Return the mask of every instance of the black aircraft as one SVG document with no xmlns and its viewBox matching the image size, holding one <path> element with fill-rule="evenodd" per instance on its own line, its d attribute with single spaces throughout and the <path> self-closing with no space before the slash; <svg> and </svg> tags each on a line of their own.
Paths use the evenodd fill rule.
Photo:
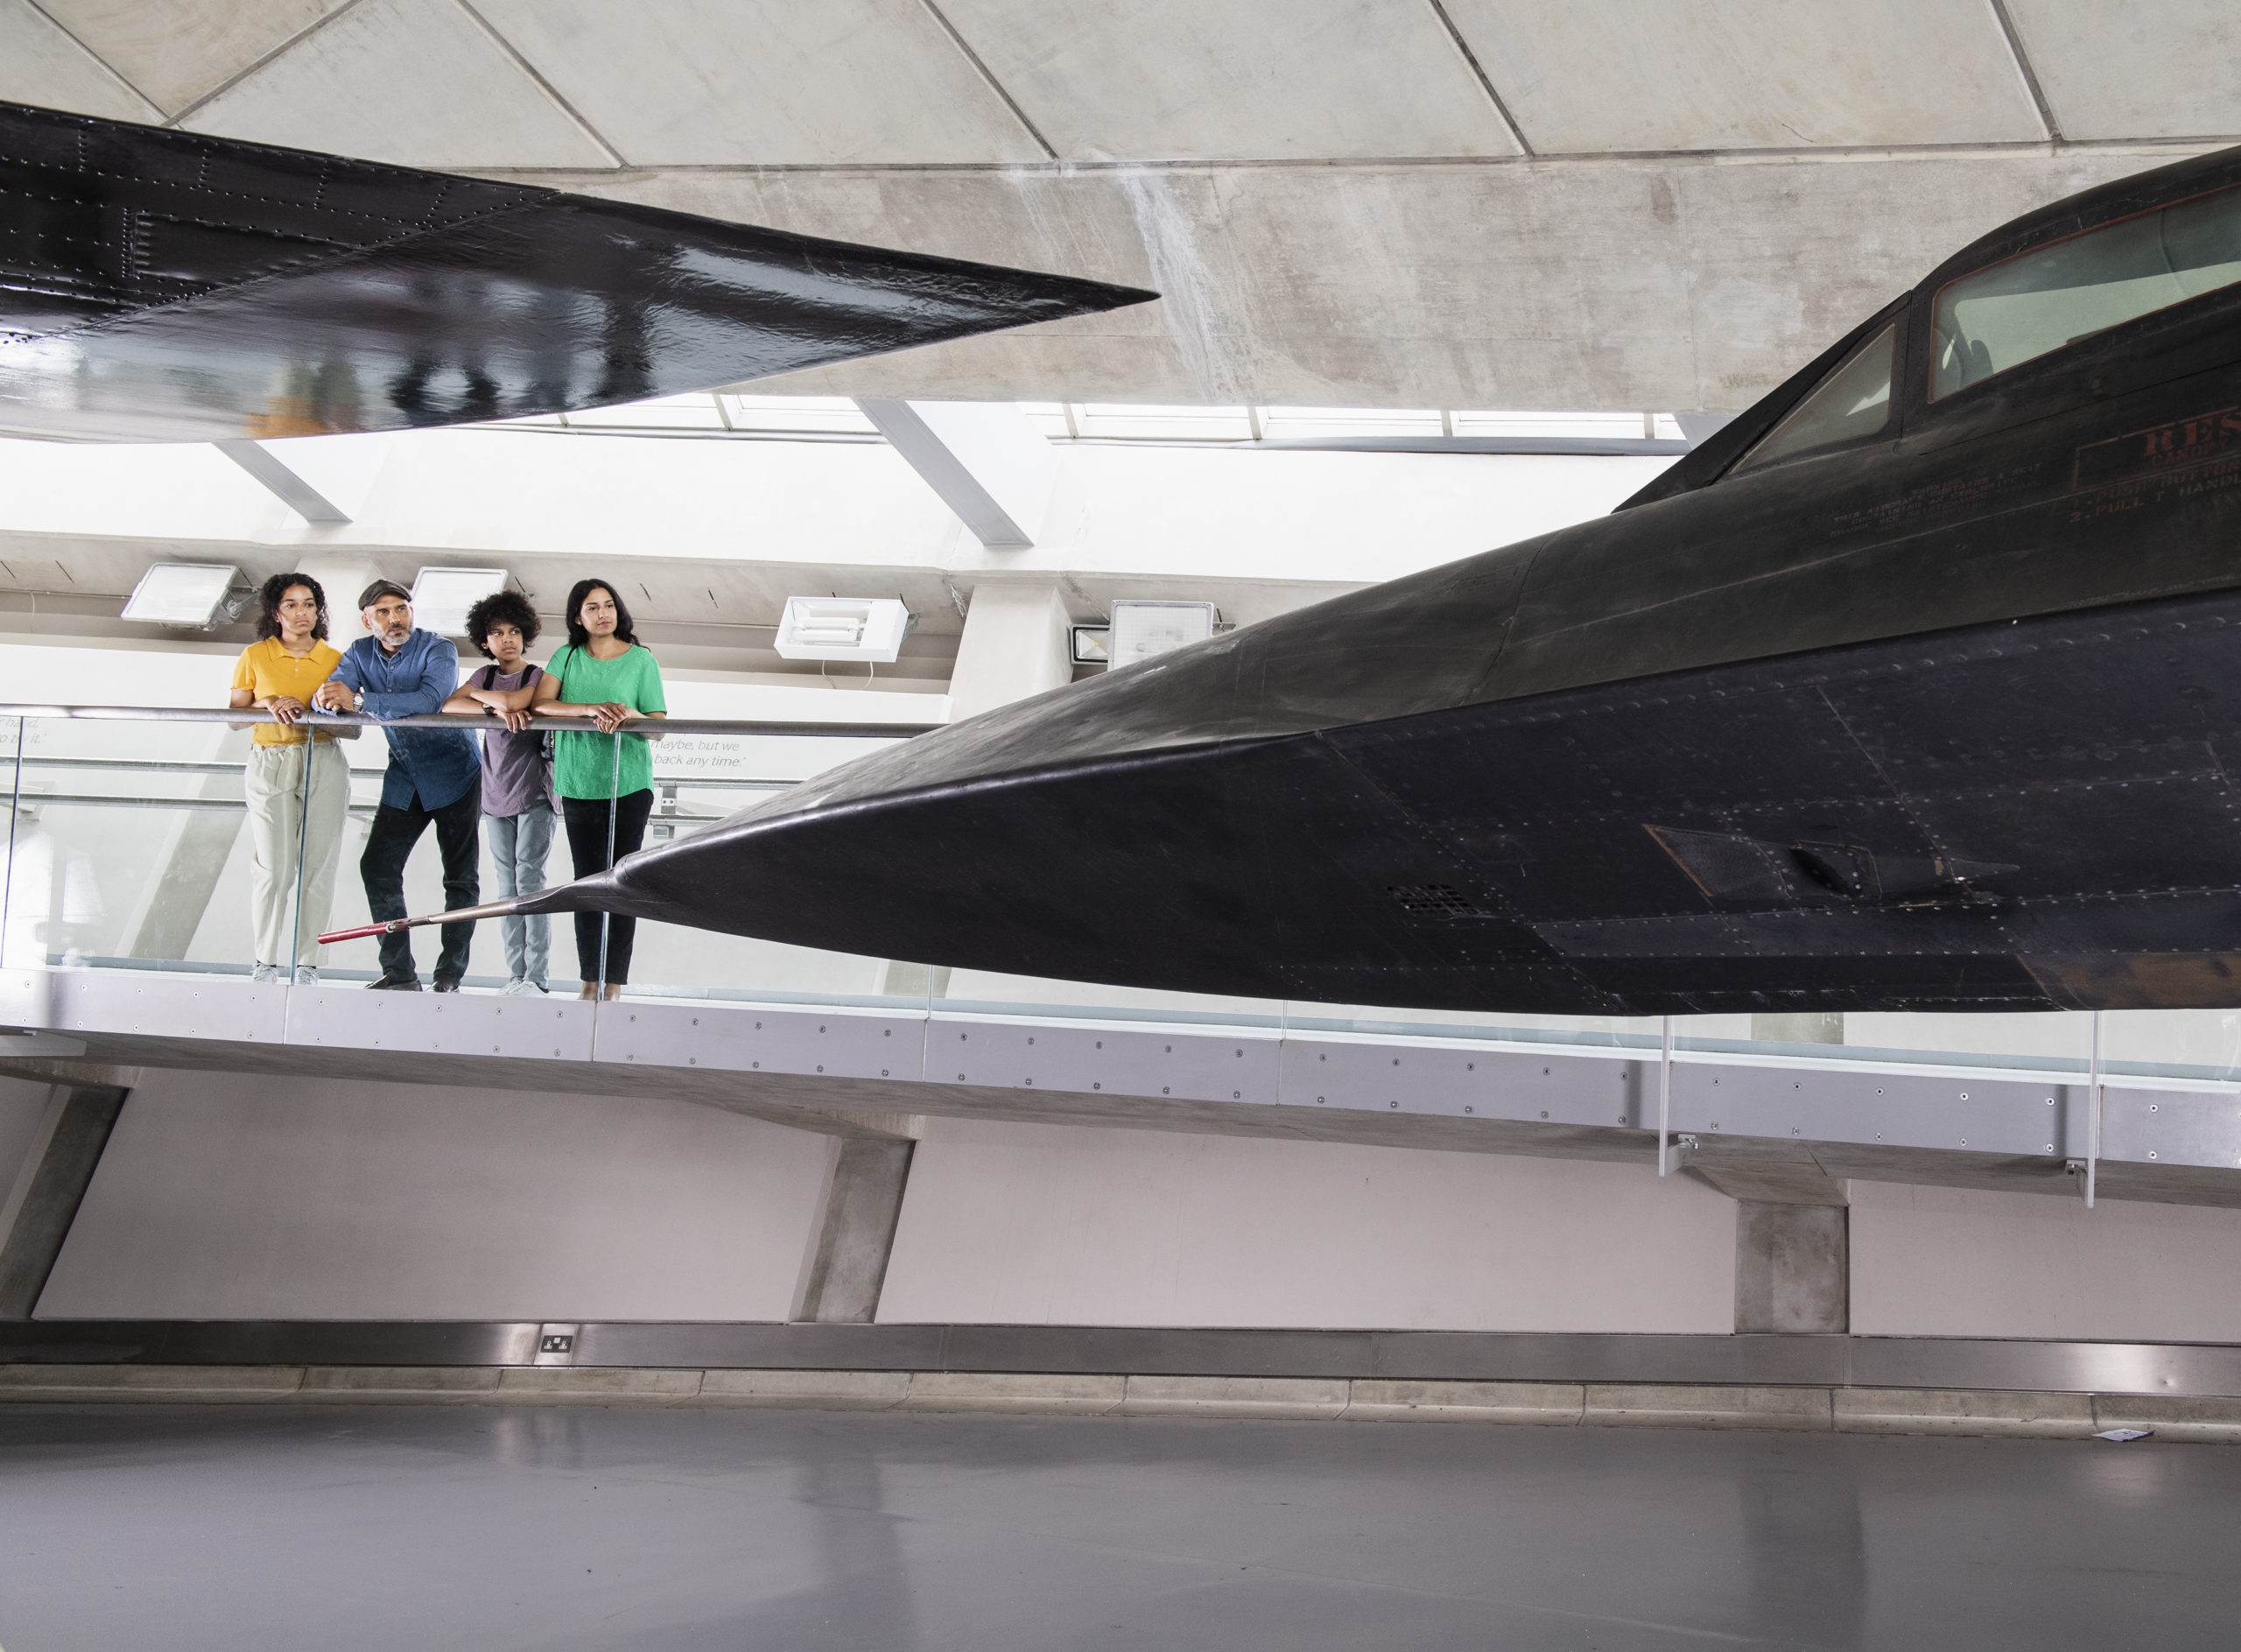
<svg viewBox="0 0 2241 1652">
<path fill-rule="evenodd" d="M 413 427 L 539 414 L 716 387 L 748 378 L 1138 302 L 1156 296 L 1141 290 L 818 239 L 626 204 L 0 103 L 0 433 L 101 440 L 232 440 Z"/>
<path fill-rule="evenodd" d="M 2241 149 L 2152 171 L 2030 214 L 1962 251 L 1607 517 L 1327 602 L 889 747 L 601 875 L 520 902 L 521 911 L 598 910 L 877 956 L 1192 992 L 1475 1010 L 1633 1015 L 1800 1009 L 1959 1010 L 2241 1005 Z"/>
</svg>

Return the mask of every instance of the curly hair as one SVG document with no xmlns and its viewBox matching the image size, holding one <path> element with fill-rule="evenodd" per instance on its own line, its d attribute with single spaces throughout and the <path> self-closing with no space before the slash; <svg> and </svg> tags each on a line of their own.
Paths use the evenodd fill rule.
<svg viewBox="0 0 2241 1652">
<path fill-rule="evenodd" d="M 594 578 L 580 580 L 573 587 L 567 598 L 565 616 L 571 644 L 579 649 L 588 648 L 590 636 L 580 617 L 583 605 L 594 590 L 605 590 L 613 600 L 616 609 L 617 623 L 615 636 L 622 642 L 633 644 L 636 643 L 631 617 L 617 587 L 608 580 Z"/>
<path fill-rule="evenodd" d="M 540 630 L 539 620 L 528 600 L 518 593 L 502 590 L 478 600 L 467 611 L 465 629 L 469 640 L 488 658 L 497 657 L 486 641 L 491 627 L 500 624 L 512 625 L 519 631 L 525 649 L 536 641 Z"/>
<path fill-rule="evenodd" d="M 299 571 L 277 574 L 264 581 L 259 590 L 259 612 L 256 625 L 256 635 L 259 641 L 277 637 L 281 633 L 277 608 L 289 589 L 300 586 L 309 590 L 317 607 L 317 615 L 312 634 L 316 640 L 326 641 L 328 636 L 328 603 L 322 587 L 317 580 Z"/>
</svg>

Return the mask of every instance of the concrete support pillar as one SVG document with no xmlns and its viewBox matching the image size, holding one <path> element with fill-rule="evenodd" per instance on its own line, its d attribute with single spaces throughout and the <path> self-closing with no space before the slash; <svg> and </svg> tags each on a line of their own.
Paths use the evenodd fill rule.
<svg viewBox="0 0 2241 1652">
<path fill-rule="evenodd" d="M 28 1319 L 32 1315 L 66 1239 L 129 1092 L 119 1086 L 56 1083 L 20 1170 L 0 1208 L 0 1319 Z"/>
<path fill-rule="evenodd" d="M 1069 683 L 1073 677 L 1068 634 L 1069 617 L 1058 587 L 1047 584 L 1018 585 L 982 583 L 974 590 L 970 603 L 950 686 L 951 720 L 956 721 Z"/>
<path fill-rule="evenodd" d="M 1775 1203 L 1745 1200 L 1738 1202 L 1735 1273 L 1735 1331 L 1739 1333 L 1843 1333 L 1849 1331 L 1849 1207 L 1841 1205 Z"/>
<path fill-rule="evenodd" d="M 815 1243 L 794 1320 L 821 1323 L 870 1323 L 875 1315 L 902 1208 L 915 1141 L 906 1138 L 861 1135 L 839 1137 Z"/>
</svg>

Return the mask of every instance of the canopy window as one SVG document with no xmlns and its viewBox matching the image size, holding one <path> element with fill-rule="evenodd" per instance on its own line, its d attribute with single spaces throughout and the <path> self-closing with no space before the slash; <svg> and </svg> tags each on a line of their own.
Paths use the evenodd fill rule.
<svg viewBox="0 0 2241 1652">
<path fill-rule="evenodd" d="M 1889 424 L 1896 326 L 1886 327 L 1823 379 L 1737 467 L 1738 471 L 1752 469 L 1798 453 L 1873 435 Z"/>
<path fill-rule="evenodd" d="M 1945 285 L 1935 301 L 1931 400 L 2120 324 L 2241 281 L 2241 189 L 2227 189 L 2126 219 L 2014 257 Z"/>
</svg>

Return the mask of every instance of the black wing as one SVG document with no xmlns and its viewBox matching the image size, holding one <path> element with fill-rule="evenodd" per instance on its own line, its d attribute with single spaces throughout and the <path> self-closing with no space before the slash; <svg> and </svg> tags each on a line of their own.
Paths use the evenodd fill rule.
<svg viewBox="0 0 2241 1652">
<path fill-rule="evenodd" d="M 1143 301 L 1157 295 L 1112 285 L 838 243 L 662 210 L 0 103 L 0 433 L 106 440 L 217 440 L 415 427 L 538 414 L 675 393 Z"/>
</svg>

